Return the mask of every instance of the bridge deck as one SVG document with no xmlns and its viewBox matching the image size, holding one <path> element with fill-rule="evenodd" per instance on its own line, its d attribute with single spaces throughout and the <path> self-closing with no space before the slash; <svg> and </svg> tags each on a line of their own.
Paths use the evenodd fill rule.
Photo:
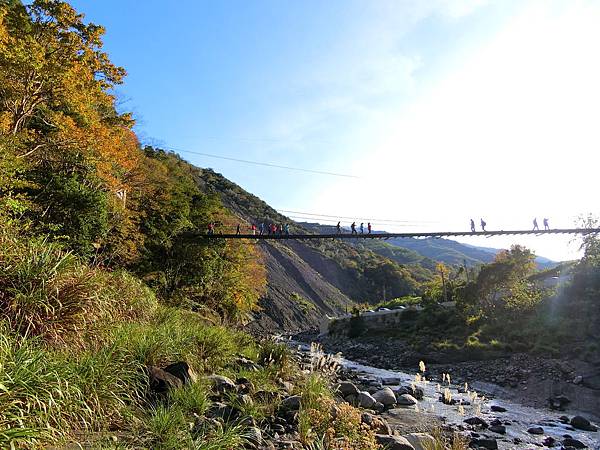
<svg viewBox="0 0 600 450">
<path fill-rule="evenodd" d="M 430 237 L 437 238 L 457 236 L 484 236 L 486 237 L 508 235 L 533 235 L 537 236 L 553 234 L 580 234 L 584 235 L 591 234 L 600 233 L 600 228 L 571 228 L 569 229 L 531 230 L 514 230 L 478 231 L 474 232 L 466 231 L 415 232 L 399 233 L 392 233 L 352 234 L 348 233 L 334 234 L 265 234 L 261 235 L 243 234 L 201 234 L 198 236 L 210 239 L 247 239 L 270 240 L 281 240 L 294 239 L 298 240 L 319 239 L 377 239 Z"/>
</svg>

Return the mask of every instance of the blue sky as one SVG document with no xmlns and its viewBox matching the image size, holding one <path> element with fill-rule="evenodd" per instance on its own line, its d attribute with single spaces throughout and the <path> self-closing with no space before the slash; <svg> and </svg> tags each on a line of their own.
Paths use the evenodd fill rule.
<svg viewBox="0 0 600 450">
<path fill-rule="evenodd" d="M 201 167 L 212 167 L 277 208 L 315 213 L 429 222 L 399 229 L 467 227 L 469 217 L 485 216 L 490 228 L 529 228 L 533 216 L 549 216 L 553 225 L 571 226 L 575 215 L 593 210 L 594 196 L 579 195 L 574 201 L 575 192 L 595 191 L 593 171 L 580 162 L 592 157 L 600 141 L 590 114 L 597 111 L 599 67 L 593 55 L 600 13 L 596 2 L 559 0 L 351 1 L 189 1 L 79 0 L 71 2 L 88 20 L 106 26 L 105 48 L 115 63 L 125 67 L 129 75 L 118 91 L 124 109 L 133 111 L 137 120 L 136 130 L 143 141 L 164 147 L 357 175 L 360 179 L 337 178 L 240 164 L 181 152 L 182 156 Z M 541 239 L 521 241 L 543 255 L 561 259 L 575 253 L 564 241 Z M 488 239 L 469 243 L 503 247 L 512 242 Z"/>
</svg>

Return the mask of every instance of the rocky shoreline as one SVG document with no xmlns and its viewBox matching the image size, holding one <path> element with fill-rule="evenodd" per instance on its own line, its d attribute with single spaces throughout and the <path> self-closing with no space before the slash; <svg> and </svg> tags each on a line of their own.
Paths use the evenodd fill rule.
<svg viewBox="0 0 600 450">
<path fill-rule="evenodd" d="M 418 361 L 426 361 L 428 369 L 428 377 L 432 380 L 441 380 L 444 373 L 450 374 L 452 381 L 459 383 L 477 383 L 480 387 L 484 386 L 496 396 L 534 407 L 553 406 L 552 399 L 558 397 L 566 397 L 569 401 L 561 406 L 585 413 L 595 420 L 600 420 L 600 365 L 566 358 L 549 358 L 521 353 L 492 355 L 485 359 L 461 361 L 461 355 L 450 355 L 446 353 L 420 353 L 410 349 L 403 341 L 376 337 L 363 337 L 356 339 L 334 336 L 326 336 L 316 339 L 327 352 L 340 353 L 347 359 L 371 366 L 384 369 L 417 372 Z M 308 333 L 300 336 L 301 339 L 317 338 L 314 334 Z"/>
</svg>

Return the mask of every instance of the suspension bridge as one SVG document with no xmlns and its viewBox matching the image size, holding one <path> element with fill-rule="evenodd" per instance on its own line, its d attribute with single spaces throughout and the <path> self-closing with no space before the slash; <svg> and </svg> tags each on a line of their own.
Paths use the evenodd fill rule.
<svg viewBox="0 0 600 450">
<path fill-rule="evenodd" d="M 283 233 L 267 234 L 210 234 L 206 233 L 197 235 L 199 237 L 209 239 L 243 239 L 266 240 L 303 240 L 326 239 L 381 239 L 385 240 L 393 238 L 427 238 L 462 237 L 478 237 L 482 236 L 486 237 L 512 235 L 532 235 L 536 236 L 551 235 L 587 235 L 600 233 L 600 228 L 568 228 L 564 229 L 526 230 L 509 230 L 471 231 L 450 231 L 428 232 L 381 233 L 342 233 L 320 234 L 287 234 Z"/>
</svg>

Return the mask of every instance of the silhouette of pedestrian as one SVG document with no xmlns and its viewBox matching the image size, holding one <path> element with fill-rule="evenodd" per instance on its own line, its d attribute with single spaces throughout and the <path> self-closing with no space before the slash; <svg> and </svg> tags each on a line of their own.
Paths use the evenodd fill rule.
<svg viewBox="0 0 600 450">
<path fill-rule="evenodd" d="M 360 234 L 364 234 L 364 223 L 361 223 L 360 226 Z"/>
<path fill-rule="evenodd" d="M 252 235 L 256 235 L 256 232 L 257 228 L 255 224 L 252 224 L 251 227 Z"/>
<path fill-rule="evenodd" d="M 356 228 L 356 224 L 354 221 L 351 225 L 351 234 L 357 234 Z"/>
<path fill-rule="evenodd" d="M 473 219 L 470 219 L 470 222 L 471 232 L 476 232 L 475 225 L 475 223 Z"/>
<path fill-rule="evenodd" d="M 537 222 L 537 218 L 534 218 L 533 221 L 533 230 L 538 230 L 539 232 L 539 227 Z"/>
<path fill-rule="evenodd" d="M 545 230 L 549 230 L 550 229 L 549 224 L 549 222 L 548 218 L 544 218 L 543 221 L 544 228 Z"/>
<path fill-rule="evenodd" d="M 372 228 L 370 221 L 367 226 L 368 230 L 368 234 L 371 234 Z"/>
<path fill-rule="evenodd" d="M 480 220 L 480 224 L 483 231 L 483 232 L 487 231 L 485 229 L 486 225 L 487 225 L 485 221 L 481 218 Z"/>
<path fill-rule="evenodd" d="M 238 222 L 236 230 L 236 235 L 239 235 L 240 233 L 240 225 Z"/>
<path fill-rule="evenodd" d="M 289 225 L 287 222 L 284 226 L 284 228 L 285 234 L 289 236 L 290 232 L 289 231 Z"/>
<path fill-rule="evenodd" d="M 264 222 L 261 222 L 259 226 L 259 234 L 262 235 L 263 235 L 265 229 L 265 225 Z"/>
<path fill-rule="evenodd" d="M 337 234 L 341 234 L 341 224 L 339 220 L 336 226 Z"/>
<path fill-rule="evenodd" d="M 208 225 L 208 235 L 213 235 L 214 233 L 214 223 L 212 222 L 211 221 Z"/>
</svg>

